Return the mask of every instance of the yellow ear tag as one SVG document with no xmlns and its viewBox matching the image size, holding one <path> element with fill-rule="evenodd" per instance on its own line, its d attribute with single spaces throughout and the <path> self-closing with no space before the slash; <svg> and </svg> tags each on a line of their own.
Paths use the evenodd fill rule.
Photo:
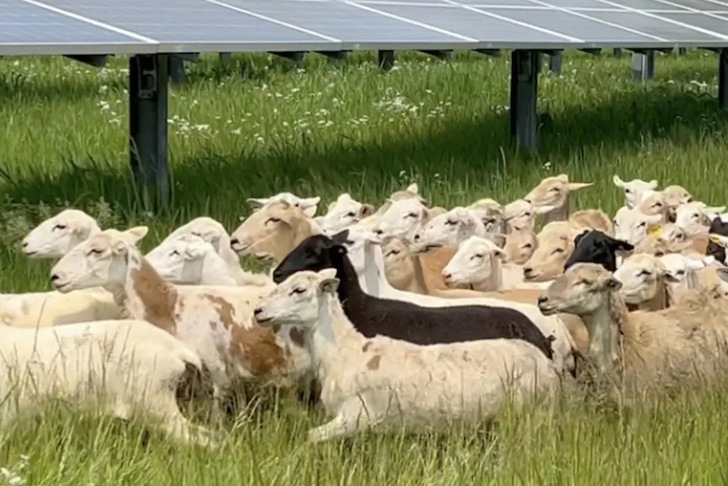
<svg viewBox="0 0 728 486">
<path fill-rule="evenodd" d="M 649 227 L 647 232 L 648 234 L 659 238 L 660 237 L 662 233 L 662 229 L 663 229 L 661 225 L 655 225 L 657 226 L 653 226 Z"/>
</svg>

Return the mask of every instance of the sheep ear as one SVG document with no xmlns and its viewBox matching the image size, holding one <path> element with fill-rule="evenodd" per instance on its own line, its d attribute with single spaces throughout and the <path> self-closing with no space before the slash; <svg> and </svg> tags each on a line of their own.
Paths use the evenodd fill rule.
<svg viewBox="0 0 728 486">
<path fill-rule="evenodd" d="M 589 187 L 593 185 L 593 183 L 588 183 L 570 182 L 569 184 L 568 182 L 568 187 L 569 191 L 573 191 Z"/>
<path fill-rule="evenodd" d="M 666 281 L 670 283 L 680 283 L 681 281 L 680 279 L 667 272 L 663 272 L 662 276 L 665 280 Z"/>
<path fill-rule="evenodd" d="M 550 212 L 557 208 L 557 206 L 551 205 L 547 205 L 543 206 L 533 207 L 532 211 L 537 214 L 542 215 Z"/>
<path fill-rule="evenodd" d="M 314 216 L 317 210 L 317 206 L 320 200 L 320 197 L 312 197 L 314 198 L 301 199 L 298 206 L 303 212 L 306 216 L 310 217 Z"/>
<path fill-rule="evenodd" d="M 249 198 L 245 200 L 250 204 L 250 206 L 254 209 L 258 209 L 266 205 L 270 200 L 269 198 Z"/>
<path fill-rule="evenodd" d="M 370 216 L 374 214 L 375 210 L 373 206 L 369 204 L 363 204 L 360 209 L 360 217 L 363 218 Z"/>
<path fill-rule="evenodd" d="M 128 243 L 122 239 L 112 242 L 111 248 L 112 254 L 116 255 L 120 255 L 128 253 L 128 247 L 129 243 Z"/>
<path fill-rule="evenodd" d="M 417 183 L 413 183 L 408 186 L 407 185 L 406 191 L 411 192 L 415 194 L 418 194 L 419 192 L 419 188 Z"/>
<path fill-rule="evenodd" d="M 657 189 L 658 185 L 659 185 L 657 180 L 654 179 L 650 181 L 649 180 L 648 184 L 652 189 L 653 190 Z"/>
<path fill-rule="evenodd" d="M 708 236 L 709 240 L 714 243 L 722 247 L 728 247 L 728 238 L 725 237 L 721 235 L 713 233 L 710 233 Z"/>
<path fill-rule="evenodd" d="M 725 282 L 728 282 L 728 267 L 718 267 L 720 268 L 716 268 L 716 272 L 720 279 Z"/>
<path fill-rule="evenodd" d="M 614 185 L 620 188 L 624 188 L 625 184 L 618 175 L 615 174 L 613 177 L 613 181 Z"/>
<path fill-rule="evenodd" d="M 319 285 L 319 288 L 322 293 L 328 292 L 332 294 L 335 294 L 339 284 L 339 279 L 332 277 L 327 277 L 322 280 Z M 336 271 L 334 270 L 334 276 Z M 326 269 L 329 270 L 333 270 L 333 269 Z"/>
<path fill-rule="evenodd" d="M 129 229 L 123 232 L 123 236 L 126 241 L 135 246 L 147 235 L 148 231 L 148 226 L 138 226 Z"/>
</svg>

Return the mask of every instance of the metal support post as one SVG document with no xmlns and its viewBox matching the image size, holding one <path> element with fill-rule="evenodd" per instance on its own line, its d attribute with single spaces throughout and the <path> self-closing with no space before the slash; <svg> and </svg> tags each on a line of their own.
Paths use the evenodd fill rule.
<svg viewBox="0 0 728 486">
<path fill-rule="evenodd" d="M 719 75 L 718 94 L 719 106 L 723 109 L 728 109 L 728 49 L 721 49 L 719 55 Z"/>
<path fill-rule="evenodd" d="M 515 138 L 517 147 L 523 147 L 532 151 L 537 149 L 537 102 L 539 53 L 536 51 L 514 50 L 511 55 L 510 110 L 511 136 Z"/>
<path fill-rule="evenodd" d="M 562 51 L 557 51 L 549 54 L 549 68 L 552 73 L 557 76 L 560 75 L 562 68 L 562 55 L 563 55 Z"/>
<path fill-rule="evenodd" d="M 180 85 L 184 83 L 185 75 L 185 71 L 184 60 L 181 58 L 170 54 L 169 59 L 169 75 L 171 80 L 173 84 Z"/>
<path fill-rule="evenodd" d="M 393 50 L 379 50 L 378 53 L 378 65 L 381 70 L 387 71 L 391 70 L 394 66 L 395 55 Z"/>
<path fill-rule="evenodd" d="M 622 49 L 620 48 L 614 48 L 613 50 L 613 54 L 615 58 L 621 58 L 622 56 Z"/>
<path fill-rule="evenodd" d="M 165 206 L 169 203 L 170 193 L 167 159 L 167 115 L 169 55 L 137 55 L 129 58 L 129 117 L 130 139 L 130 163 L 137 185 L 139 195 L 145 208 L 150 210 Z"/>
<path fill-rule="evenodd" d="M 232 56 L 230 52 L 223 52 L 219 53 L 219 60 L 224 64 L 229 64 L 231 60 Z"/>
<path fill-rule="evenodd" d="M 635 81 L 640 81 L 642 82 L 654 79 L 655 67 L 654 51 L 648 50 L 650 51 L 638 52 L 633 52 L 632 65 L 633 77 Z"/>
</svg>

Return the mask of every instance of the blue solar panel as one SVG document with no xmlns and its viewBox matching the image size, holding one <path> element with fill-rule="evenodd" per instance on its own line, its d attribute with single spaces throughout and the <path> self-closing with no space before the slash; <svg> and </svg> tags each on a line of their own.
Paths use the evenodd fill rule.
<svg viewBox="0 0 728 486">
<path fill-rule="evenodd" d="M 211 0 L 0 0 L 0 54 L 78 54 L 179 52 L 353 50 L 358 49 L 452 49 L 497 48 L 548 49 L 596 47 L 728 47 L 728 1 L 708 0 Z"/>
<path fill-rule="evenodd" d="M 104 52 L 103 45 L 114 45 L 117 52 L 154 52 L 155 46 L 129 36 L 60 14 L 38 6 L 14 0 L 0 0 L 0 53 L 6 54 L 23 53 L 31 53 L 35 50 L 40 53 L 91 54 L 99 54 Z"/>
</svg>

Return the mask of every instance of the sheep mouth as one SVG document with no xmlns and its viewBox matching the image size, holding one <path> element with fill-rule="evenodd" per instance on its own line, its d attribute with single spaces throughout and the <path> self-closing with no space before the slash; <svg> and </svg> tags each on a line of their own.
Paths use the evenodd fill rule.
<svg viewBox="0 0 728 486">
<path fill-rule="evenodd" d="M 273 320 L 273 317 L 269 316 L 265 316 L 259 317 L 256 316 L 255 319 L 257 323 L 257 324 L 262 325 L 269 323 Z"/>
<path fill-rule="evenodd" d="M 250 248 L 251 244 L 234 244 L 230 247 L 240 256 L 244 256 L 247 250 Z"/>
<path fill-rule="evenodd" d="M 37 254 L 39 252 L 35 251 L 31 251 L 23 250 L 23 252 L 27 257 L 31 257 Z"/>
<path fill-rule="evenodd" d="M 552 315 L 558 313 L 558 309 L 556 305 L 549 303 L 545 303 L 543 304 L 539 303 L 538 305 L 539 309 L 544 316 L 547 316 Z"/>
<path fill-rule="evenodd" d="M 55 290 L 60 292 L 64 292 L 64 290 L 71 290 L 67 288 L 73 283 L 69 281 L 61 283 L 55 281 L 51 283 L 53 284 L 52 285 Z"/>
</svg>

